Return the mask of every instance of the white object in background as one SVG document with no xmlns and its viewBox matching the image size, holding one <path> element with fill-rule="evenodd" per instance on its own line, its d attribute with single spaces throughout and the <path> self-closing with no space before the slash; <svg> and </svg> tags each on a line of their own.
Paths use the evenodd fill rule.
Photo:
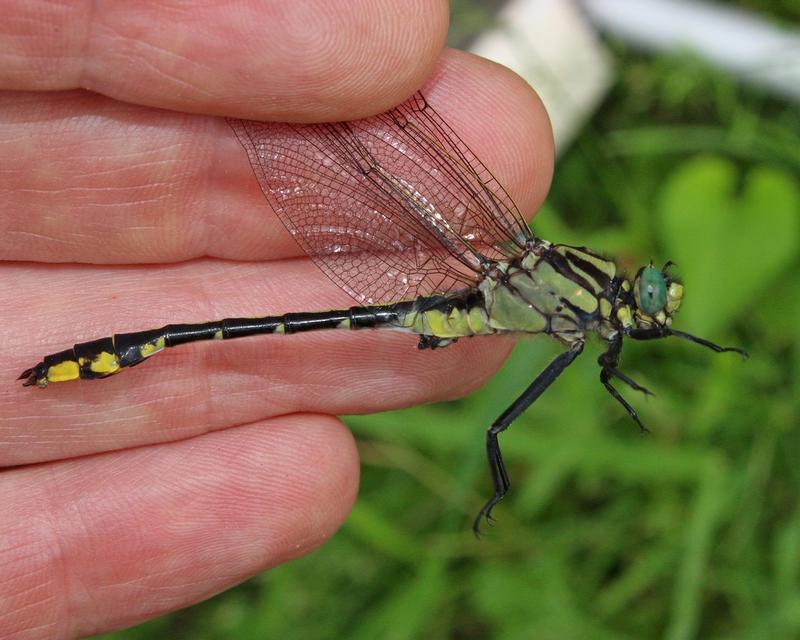
<svg viewBox="0 0 800 640">
<path fill-rule="evenodd" d="M 746 81 L 766 87 L 795 100 L 800 100 L 800 31 L 779 28 L 754 14 L 724 6 L 693 0 L 581 0 L 584 10 L 596 26 L 618 37 L 650 50 L 661 51 L 692 51 L 702 58 L 737 75 Z"/>
<path fill-rule="evenodd" d="M 527 80 L 540 96 L 551 118 L 557 152 L 563 150 L 600 103 L 609 88 L 611 69 L 610 56 L 583 15 L 571 0 L 510 0 L 497 17 L 497 25 L 480 36 L 472 46 L 471 51 L 508 67 Z"/>
</svg>

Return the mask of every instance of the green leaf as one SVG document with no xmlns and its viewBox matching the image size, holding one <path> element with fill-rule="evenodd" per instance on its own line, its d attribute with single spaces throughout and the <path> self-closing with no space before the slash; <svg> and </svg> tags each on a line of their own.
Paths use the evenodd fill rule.
<svg viewBox="0 0 800 640">
<path fill-rule="evenodd" d="M 717 157 L 703 156 L 684 162 L 666 181 L 659 195 L 657 224 L 670 258 L 676 262 L 686 288 L 686 296 L 679 325 L 697 334 L 713 336 L 748 306 L 760 292 L 779 275 L 797 255 L 799 226 L 798 221 L 798 185 L 790 175 L 776 168 L 759 165 L 741 176 L 733 162 Z"/>
</svg>

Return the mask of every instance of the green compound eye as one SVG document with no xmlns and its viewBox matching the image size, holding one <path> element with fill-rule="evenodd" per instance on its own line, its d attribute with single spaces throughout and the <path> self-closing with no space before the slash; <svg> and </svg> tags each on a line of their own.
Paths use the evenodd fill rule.
<svg viewBox="0 0 800 640">
<path fill-rule="evenodd" d="M 639 307 L 646 315 L 653 316 L 663 309 L 667 301 L 667 289 L 664 275 L 651 265 L 644 268 L 638 279 L 638 287 L 637 294 Z"/>
</svg>

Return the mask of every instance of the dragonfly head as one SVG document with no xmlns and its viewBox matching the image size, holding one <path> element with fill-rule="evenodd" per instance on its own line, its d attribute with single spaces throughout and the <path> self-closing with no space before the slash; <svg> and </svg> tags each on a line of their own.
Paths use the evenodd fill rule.
<svg viewBox="0 0 800 640">
<path fill-rule="evenodd" d="M 671 325 L 672 315 L 679 309 L 683 295 L 683 285 L 676 281 L 669 275 L 668 271 L 672 263 L 668 261 L 660 271 L 651 264 L 640 268 L 633 282 L 633 291 L 635 303 L 635 319 L 638 326 L 644 328 Z"/>
</svg>

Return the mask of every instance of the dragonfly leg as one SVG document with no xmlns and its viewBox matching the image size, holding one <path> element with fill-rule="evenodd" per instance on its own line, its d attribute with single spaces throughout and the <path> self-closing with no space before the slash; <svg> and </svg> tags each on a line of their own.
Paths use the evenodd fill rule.
<svg viewBox="0 0 800 640">
<path fill-rule="evenodd" d="M 633 339 L 640 340 L 646 340 L 661 339 L 666 337 L 673 336 L 695 343 L 710 349 L 718 353 L 729 352 L 736 352 L 744 358 L 748 358 L 748 353 L 740 348 L 732 347 L 723 347 L 703 338 L 698 337 L 684 332 L 666 327 L 656 327 L 654 328 L 645 328 L 629 329 L 626 334 Z"/>
<path fill-rule="evenodd" d="M 610 376 L 619 379 L 633 389 L 648 395 L 655 395 L 650 390 L 640 384 L 618 369 L 619 360 L 622 347 L 622 337 L 618 333 L 609 343 L 608 349 L 598 357 L 598 363 L 602 369 L 607 371 Z"/>
<path fill-rule="evenodd" d="M 534 380 L 518 398 L 498 417 L 487 431 L 486 440 L 486 449 L 494 491 L 492 498 L 481 508 L 473 523 L 473 532 L 479 537 L 481 521 L 485 518 L 487 522 L 492 523 L 491 510 L 506 494 L 511 486 L 499 446 L 498 436 L 540 396 L 576 358 L 582 351 L 584 347 L 584 340 L 580 339 L 573 343 L 569 350 L 556 357 Z"/>
<path fill-rule="evenodd" d="M 430 335 L 421 335 L 417 346 L 419 350 L 429 349 L 433 350 L 438 348 L 442 348 L 454 343 L 457 342 L 458 338 L 442 338 Z"/>
<path fill-rule="evenodd" d="M 618 334 L 609 341 L 608 348 L 598 359 L 598 363 L 601 367 L 600 380 L 610 395 L 621 404 L 626 411 L 639 427 L 642 433 L 647 433 L 647 429 L 641 421 L 636 411 L 610 382 L 612 376 L 620 379 L 634 389 L 652 395 L 650 391 L 643 387 L 621 372 L 617 368 L 622 347 L 622 336 Z"/>
<path fill-rule="evenodd" d="M 641 385 L 627 375 L 615 368 L 608 369 L 612 376 L 620 380 L 635 390 L 651 396 L 656 395 L 647 388 Z"/>
</svg>

